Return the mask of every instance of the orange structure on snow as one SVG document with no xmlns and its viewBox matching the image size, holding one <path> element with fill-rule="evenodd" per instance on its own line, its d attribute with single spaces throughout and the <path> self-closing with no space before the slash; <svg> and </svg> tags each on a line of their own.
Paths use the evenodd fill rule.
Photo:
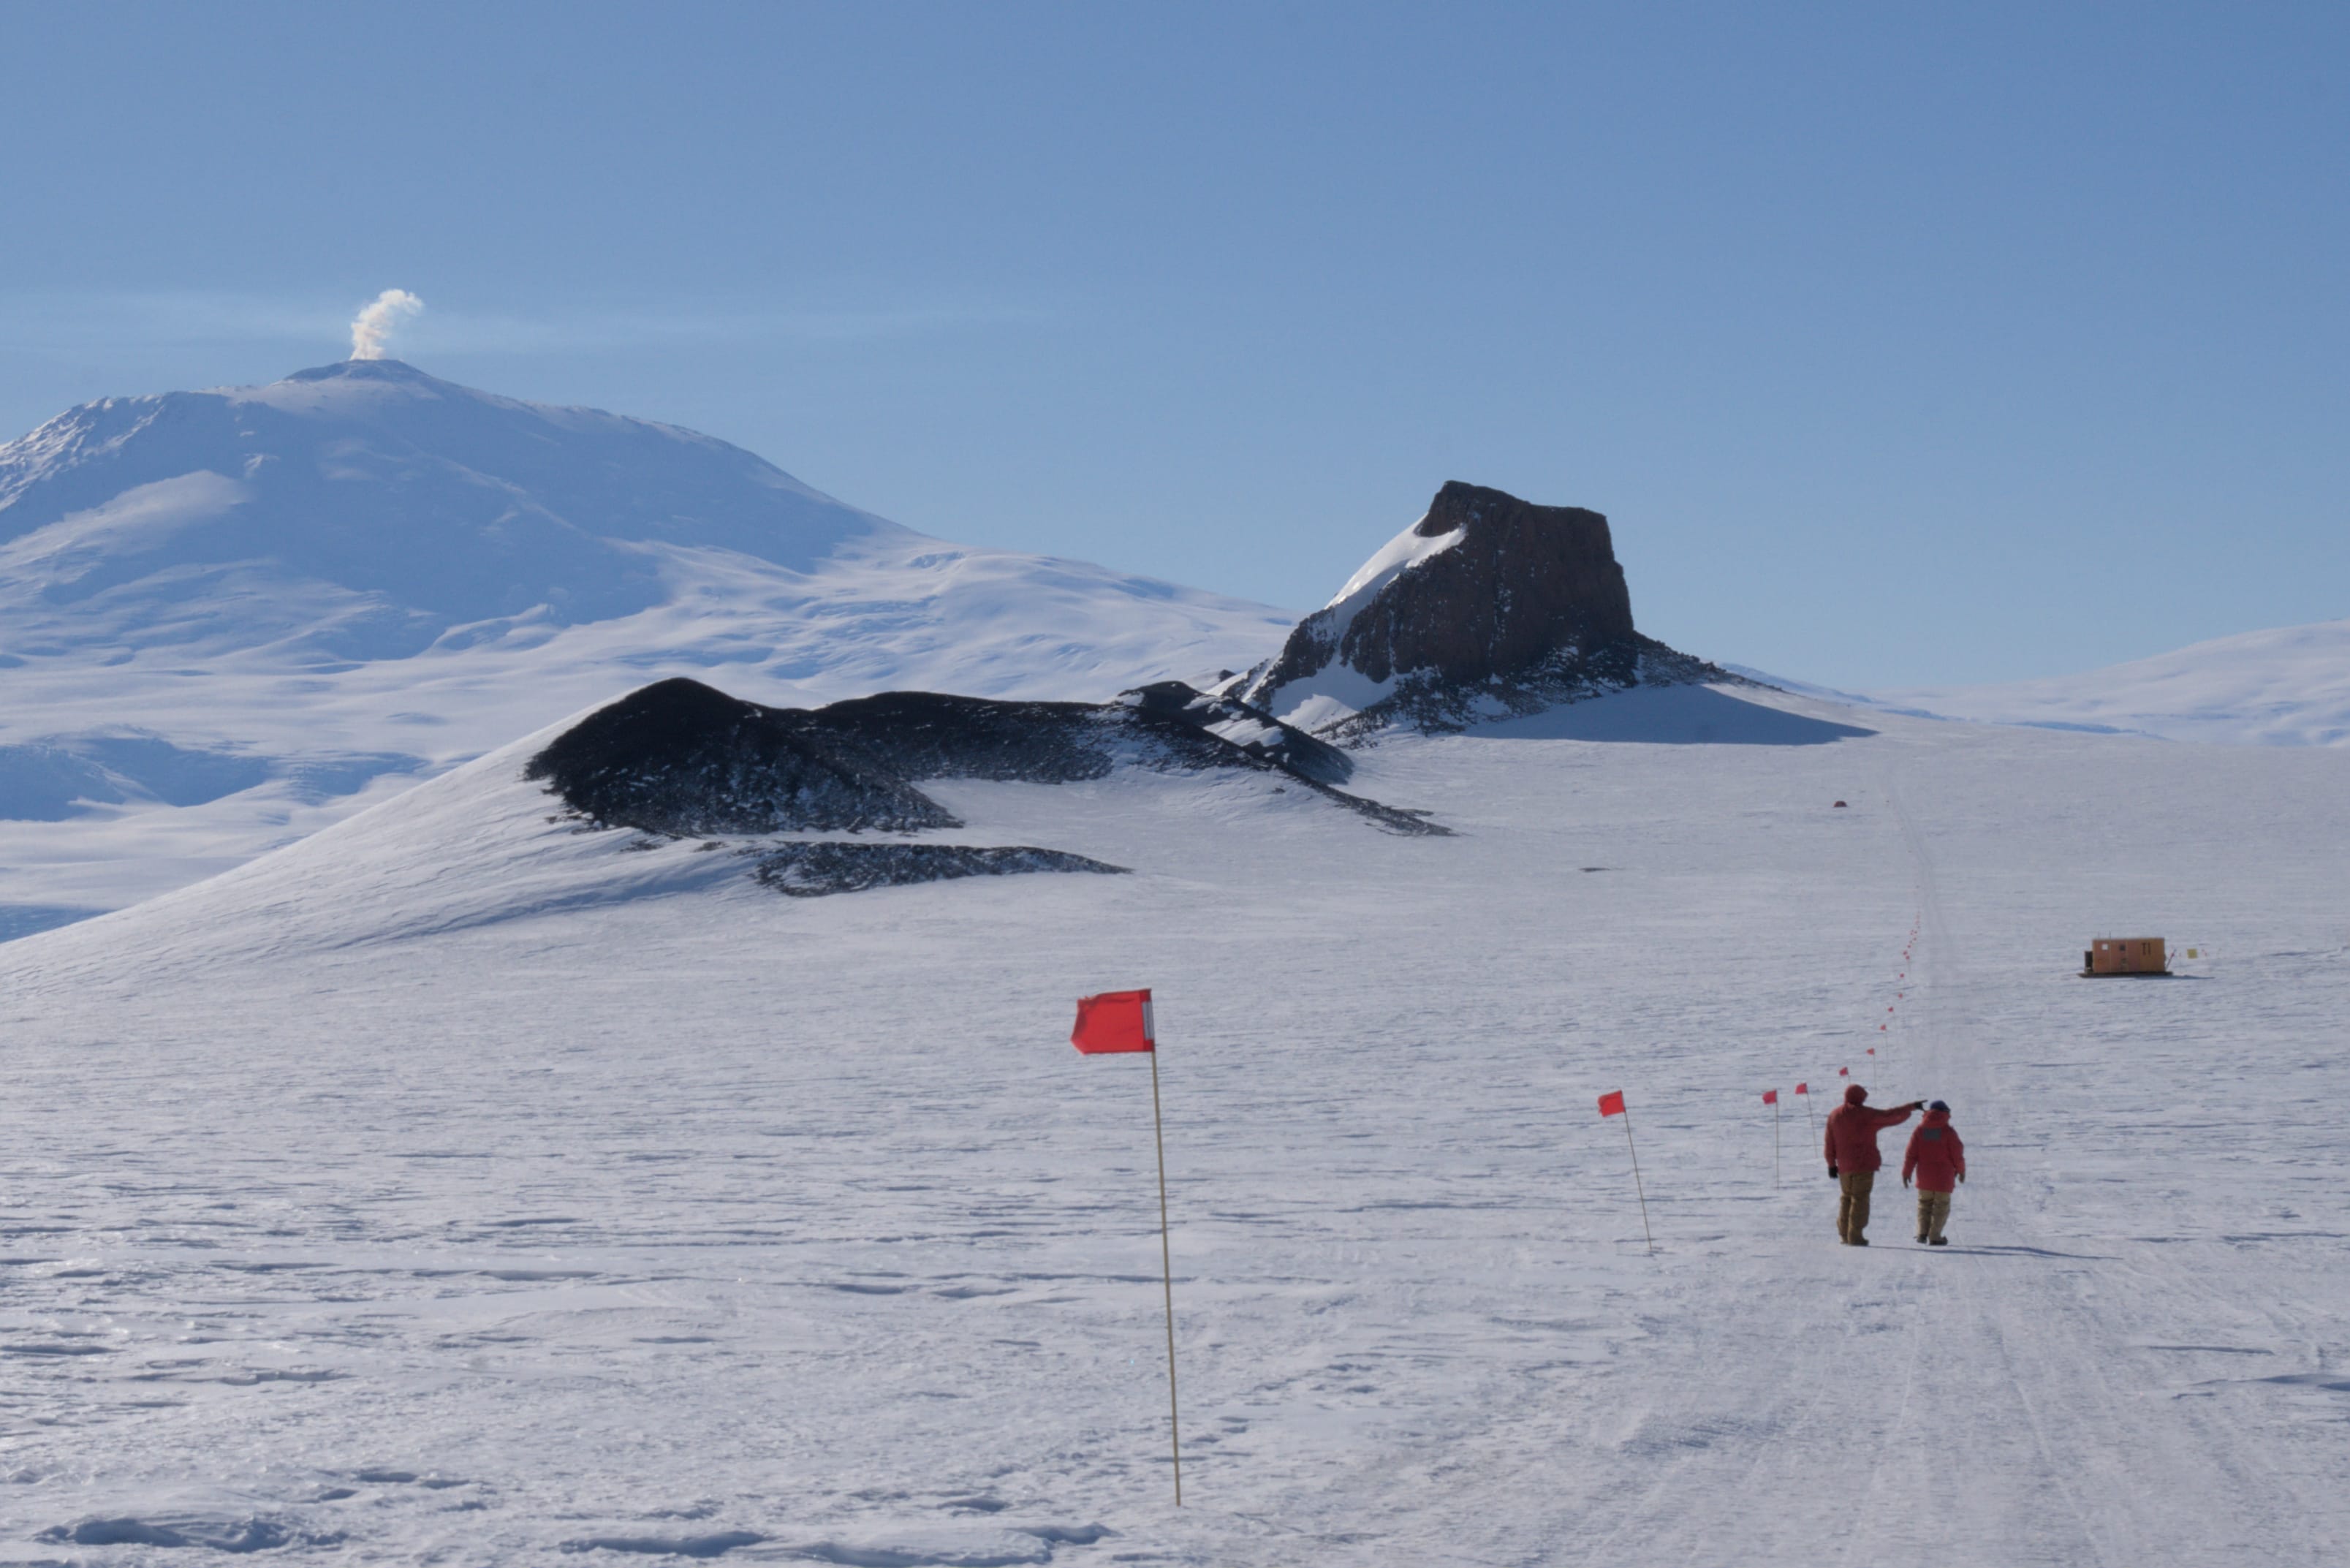
<svg viewBox="0 0 2350 1568">
<path fill-rule="evenodd" d="M 2085 953 L 2084 976 L 2167 974 L 2168 971 L 2164 938 L 2144 939 L 2097 939 Z"/>
</svg>

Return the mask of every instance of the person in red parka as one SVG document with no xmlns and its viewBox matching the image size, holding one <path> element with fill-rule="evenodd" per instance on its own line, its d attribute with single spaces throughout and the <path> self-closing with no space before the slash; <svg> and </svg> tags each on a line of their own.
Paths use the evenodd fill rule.
<svg viewBox="0 0 2350 1568">
<path fill-rule="evenodd" d="M 1934 1101 L 1909 1141 L 1901 1169 L 1903 1184 L 1909 1187 L 1914 1173 L 1918 1205 L 1917 1240 L 1936 1246 L 1947 1245 L 1943 1231 L 1950 1213 L 1954 1183 L 1963 1183 L 1966 1173 L 1963 1143 L 1950 1123 L 1950 1112 L 1945 1101 Z"/>
<path fill-rule="evenodd" d="M 1829 1175 L 1841 1183 L 1837 1226 L 1840 1241 L 1848 1245 L 1865 1246 L 1874 1179 L 1883 1161 L 1876 1142 L 1880 1130 L 1904 1123 L 1925 1104 L 1921 1101 L 1884 1110 L 1866 1105 L 1866 1090 L 1857 1083 L 1846 1088 L 1845 1103 L 1826 1118 L 1825 1149 Z"/>
</svg>

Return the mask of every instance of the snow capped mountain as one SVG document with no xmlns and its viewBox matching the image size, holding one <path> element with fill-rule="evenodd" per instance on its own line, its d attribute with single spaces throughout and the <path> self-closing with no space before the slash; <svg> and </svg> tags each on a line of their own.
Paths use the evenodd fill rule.
<svg viewBox="0 0 2350 1568">
<path fill-rule="evenodd" d="M 1102 699 L 1148 681 L 1243 666 L 1274 647 L 1291 618 L 1272 609 L 1076 562 L 941 543 L 825 496 L 751 453 L 689 431 L 590 410 L 541 406 L 463 388 L 394 360 L 351 360 L 259 387 L 109 400 L 63 414 L 0 452 L 0 938 L 149 895 L 302 835 L 426 775 L 662 675 L 723 671 L 729 686 L 766 701 L 820 701 L 891 687 L 945 687 L 983 695 Z"/>
<path fill-rule="evenodd" d="M 1582 508 L 1536 506 L 1495 490 L 1453 482 L 1443 485 L 1422 517 L 1372 556 L 1325 607 L 1299 623 L 1278 655 L 1232 686 L 1249 701 L 1313 732 L 1354 741 L 1397 722 L 1440 730 L 1541 711 L 1554 705 L 1628 687 L 1729 679 L 1724 671 L 1638 635 L 1605 517 Z"/>
<path fill-rule="evenodd" d="M 1911 688 L 1871 692 L 1860 701 L 1885 707 L 1983 722 L 2138 733 L 2209 743 L 2350 746 L 2350 619 L 2258 631 L 2199 643 L 2163 654 L 2073 676 L 1985 686 Z"/>
<path fill-rule="evenodd" d="M 619 618 L 649 608 L 665 598 L 654 547 L 721 549 L 803 573 L 851 540 L 905 543 L 907 532 L 822 495 L 749 453 L 694 432 L 588 410 L 543 407 L 457 387 L 394 360 L 355 360 L 302 372 L 270 386 L 108 400 L 72 410 L 0 451 L 0 569 L 15 640 L 68 649 L 91 646 L 233 648 L 296 638 L 300 650 L 337 659 L 397 659 L 423 652 L 452 628 L 533 613 L 555 627 Z M 277 585 L 307 585 L 326 600 L 279 598 L 275 618 L 221 589 L 259 573 Z"/>
</svg>

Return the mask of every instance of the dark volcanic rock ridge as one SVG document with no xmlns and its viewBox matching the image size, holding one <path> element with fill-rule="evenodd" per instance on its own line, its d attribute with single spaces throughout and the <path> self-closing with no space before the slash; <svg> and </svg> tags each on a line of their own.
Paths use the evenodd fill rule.
<svg viewBox="0 0 2350 1568">
<path fill-rule="evenodd" d="M 971 846 L 955 845 L 820 841 L 786 844 L 759 857 L 753 875 L 763 885 L 790 897 L 804 898 L 972 877 L 1050 872 L 1125 873 L 1128 869 L 1067 852 L 1028 846 Z"/>
<path fill-rule="evenodd" d="M 1443 731 L 1635 685 L 1734 680 L 1719 668 L 1643 636 L 1635 628 L 1627 583 L 1604 515 L 1583 508 L 1535 505 L 1503 492 L 1454 481 L 1441 487 L 1422 519 L 1373 558 L 1333 603 L 1299 623 L 1278 655 L 1235 684 L 1243 701 L 1329 737 L 1350 742 L 1399 722 Z"/>
<path fill-rule="evenodd" d="M 809 710 L 764 708 L 680 677 L 651 684 L 590 715 L 540 751 L 525 770 L 590 822 L 674 837 L 816 833 L 914 833 L 964 826 L 919 787 L 926 780 L 965 778 L 1055 784 L 1103 777 L 1120 766 L 1183 774 L 1237 769 L 1279 775 L 1393 832 L 1422 836 L 1448 831 L 1413 814 L 1336 789 L 1353 769 L 1344 753 L 1231 697 L 1209 697 L 1178 681 L 1142 688 L 1110 704 L 1003 701 L 928 692 L 889 692 Z M 819 853 L 804 845 L 774 850 L 757 869 L 761 879 L 787 892 L 837 891 L 891 882 L 1022 871 L 1120 869 L 1055 850 L 935 846 L 936 854 L 876 856 L 837 845 Z"/>
</svg>

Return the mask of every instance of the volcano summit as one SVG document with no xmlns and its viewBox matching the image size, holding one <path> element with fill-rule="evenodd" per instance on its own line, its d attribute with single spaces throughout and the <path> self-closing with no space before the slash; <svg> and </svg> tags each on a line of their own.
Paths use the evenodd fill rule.
<svg viewBox="0 0 2350 1568">
<path fill-rule="evenodd" d="M 708 676 L 765 703 L 818 703 L 897 687 L 959 690 L 987 697 L 1090 699 L 1264 657 L 1294 619 L 1275 610 L 1078 562 L 947 543 L 833 499 L 742 448 L 678 427 L 590 409 L 532 403 L 461 386 L 395 359 L 342 361 L 259 386 L 109 399 L 68 410 L 0 452 L 0 936 L 133 901 L 230 866 L 545 725 L 665 676 Z"/>
</svg>

